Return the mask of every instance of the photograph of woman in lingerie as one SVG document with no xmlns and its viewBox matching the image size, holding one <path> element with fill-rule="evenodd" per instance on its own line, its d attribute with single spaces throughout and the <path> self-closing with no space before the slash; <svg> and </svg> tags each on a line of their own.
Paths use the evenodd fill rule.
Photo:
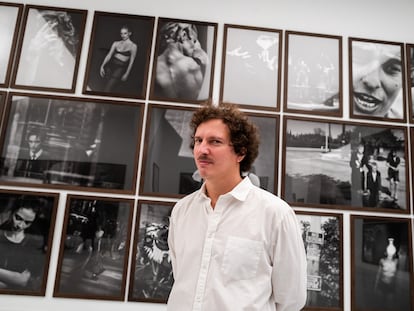
<svg viewBox="0 0 414 311">
<path fill-rule="evenodd" d="M 105 12 L 96 12 L 94 18 L 93 27 L 83 88 L 83 93 L 96 95 L 111 96 L 145 99 L 150 54 L 150 50 L 152 45 L 152 36 L 154 24 L 154 17 L 120 14 Z"/>
</svg>

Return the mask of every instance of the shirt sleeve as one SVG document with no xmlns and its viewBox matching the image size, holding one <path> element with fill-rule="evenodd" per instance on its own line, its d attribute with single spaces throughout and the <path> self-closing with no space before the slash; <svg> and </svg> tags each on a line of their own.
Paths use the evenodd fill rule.
<svg viewBox="0 0 414 311">
<path fill-rule="evenodd" d="M 274 254 L 272 278 L 273 293 L 277 311 L 298 311 L 302 309 L 306 302 L 307 292 L 306 280 L 307 268 L 307 264 L 304 246 L 298 222 L 293 210 L 291 208 L 281 221 L 276 231 L 276 240 L 274 250 Z"/>
<path fill-rule="evenodd" d="M 169 255 L 171 262 L 172 267 L 173 275 L 176 273 L 176 258 L 175 253 L 174 234 L 174 223 L 175 225 L 174 216 L 174 210 L 173 208 L 169 223 L 168 242 L 169 251 Z"/>
</svg>

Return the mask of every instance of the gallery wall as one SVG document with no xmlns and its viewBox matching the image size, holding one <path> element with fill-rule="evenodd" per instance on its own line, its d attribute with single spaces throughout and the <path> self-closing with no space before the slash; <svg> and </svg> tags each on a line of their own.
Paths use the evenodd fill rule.
<svg viewBox="0 0 414 311">
<path fill-rule="evenodd" d="M 155 26 L 159 17 L 217 23 L 217 35 L 215 51 L 209 51 L 216 56 L 213 64 L 214 76 L 211 86 L 213 102 L 218 104 L 220 97 L 224 24 L 229 24 L 339 36 L 342 36 L 342 116 L 315 116 L 320 121 L 338 123 L 351 121 L 349 103 L 349 82 L 348 38 L 352 37 L 406 43 L 414 43 L 414 22 L 412 15 L 414 4 L 409 0 L 397 0 L 392 3 L 384 0 L 349 1 L 305 0 L 281 1 L 258 0 L 198 1 L 178 0 L 174 2 L 162 0 L 144 1 L 122 0 L 117 2 L 93 0 L 88 1 L 72 0 L 53 1 L 49 0 L 36 0 L 35 2 L 12 1 L 16 3 L 51 6 L 87 10 L 85 30 L 74 92 L 64 96 L 133 103 L 143 108 L 143 123 L 151 105 L 194 109 L 198 104 L 188 104 L 174 101 L 150 100 L 150 87 L 155 45 L 154 41 L 151 47 L 146 92 L 142 99 L 121 98 L 114 96 L 84 95 L 83 88 L 88 59 L 88 51 L 91 40 L 94 11 L 141 15 L 155 17 Z M 46 192 L 55 193 L 59 195 L 46 291 L 44 298 L 27 295 L 0 295 L 0 310 L 9 311 L 38 310 L 72 310 L 76 308 L 98 308 L 103 311 L 112 309 L 155 311 L 166 310 L 166 305 L 162 303 L 127 301 L 127 289 L 123 301 L 112 301 L 99 299 L 85 299 L 53 297 L 54 286 L 58 264 L 59 251 L 67 197 L 71 195 L 82 195 L 131 200 L 134 207 L 133 211 L 129 259 L 134 255 L 132 243 L 133 233 L 137 225 L 135 221 L 139 202 L 144 200 L 173 204 L 178 198 L 174 195 L 166 195 L 158 196 L 151 184 L 147 190 L 139 189 L 143 179 L 148 178 L 153 167 L 145 168 L 143 156 L 146 145 L 145 134 L 142 130 L 139 137 L 135 189 L 129 192 L 117 191 L 110 192 L 97 188 L 89 190 L 64 187 L 43 188 L 33 185 L 1 184 L 0 189 L 23 191 Z M 324 213 L 337 216 L 341 218 L 342 268 L 341 289 L 343 293 L 342 310 L 351 311 L 352 265 L 352 230 L 355 229 L 352 220 L 353 215 L 361 216 L 393 218 L 404 221 L 413 220 L 413 214 L 411 146 L 413 137 L 409 135 L 413 123 L 408 119 L 397 123 L 387 120 L 380 120 L 379 125 L 388 128 L 396 128 L 407 131 L 406 142 L 407 149 L 405 167 L 407 171 L 407 205 L 404 212 L 399 211 L 349 208 L 343 208 L 339 205 L 292 204 L 295 210 L 301 213 Z M 282 194 L 284 187 L 283 149 L 287 148 L 284 144 L 283 121 L 278 131 L 275 177 L 278 195 Z M 249 108 L 249 113 L 256 113 L 277 118 L 281 121 L 285 117 L 312 119 L 307 113 L 284 113 L 283 108 L 283 86 L 284 82 L 282 70 L 279 110 L 270 111 L 259 107 Z M 168 154 L 158 152 L 164 147 L 168 148 L 168 144 L 154 146 L 152 153 L 160 155 L 157 159 L 164 167 L 163 174 L 177 174 L 175 168 L 168 168 Z M 11 87 L 2 87 L 0 91 L 59 96 L 63 94 L 48 90 L 22 90 Z M 180 164 L 187 172 L 194 169 L 186 157 Z M 375 127 L 377 120 L 356 120 Z M 160 134 L 174 132 L 171 128 L 166 128 Z M 357 237 L 356 247 L 361 245 L 361 237 Z M 412 270 L 413 258 L 409 258 L 409 265 Z M 128 287 L 130 279 L 129 271 L 126 278 Z M 361 230 L 362 226 L 359 222 L 355 227 Z M 131 267 L 131 260 L 128 261 L 128 272 Z M 412 240 L 409 248 L 412 256 Z M 284 61 L 284 49 L 281 57 Z"/>
</svg>

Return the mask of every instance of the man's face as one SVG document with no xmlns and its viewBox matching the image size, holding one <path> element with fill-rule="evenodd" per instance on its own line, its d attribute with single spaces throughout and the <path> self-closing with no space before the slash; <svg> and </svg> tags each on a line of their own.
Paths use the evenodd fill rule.
<svg viewBox="0 0 414 311">
<path fill-rule="evenodd" d="M 13 219 L 12 217 L 13 225 L 13 230 L 16 231 L 23 231 L 32 225 L 32 224 L 35 219 L 36 215 L 32 208 L 22 207 L 21 206 L 13 215 Z"/>
<path fill-rule="evenodd" d="M 30 135 L 28 140 L 29 148 L 30 152 L 33 153 L 37 153 L 40 149 L 41 143 L 40 138 L 36 135 Z"/>
<path fill-rule="evenodd" d="M 226 124 L 221 119 L 212 119 L 200 124 L 197 128 L 194 137 L 194 149 L 193 151 L 196 165 L 202 178 L 206 180 L 218 181 L 230 176 L 240 175 L 240 164 L 239 164 L 243 157 L 236 154 L 230 140 L 230 133 Z"/>
<path fill-rule="evenodd" d="M 352 50 L 353 88 L 353 97 L 354 109 L 356 113 L 384 117 L 392 106 L 402 86 L 401 50 L 399 46 L 387 46 L 370 43 L 365 43 L 359 44 L 354 42 Z"/>
</svg>

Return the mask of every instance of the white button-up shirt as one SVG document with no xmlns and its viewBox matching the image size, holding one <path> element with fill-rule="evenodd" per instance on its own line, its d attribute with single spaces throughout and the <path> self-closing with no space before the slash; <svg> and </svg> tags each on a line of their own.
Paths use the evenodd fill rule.
<svg viewBox="0 0 414 311">
<path fill-rule="evenodd" d="M 248 178 L 244 178 L 232 191 L 219 197 L 214 209 L 211 207 L 210 200 L 205 194 L 205 187 L 181 199 L 174 208 L 170 219 L 169 244 L 175 282 L 168 300 L 168 311 L 201 311 L 239 311 L 243 310 L 256 311 L 298 311 L 304 306 L 306 299 L 306 256 L 298 222 L 292 209 L 287 203 L 269 192 L 253 185 Z"/>
</svg>

